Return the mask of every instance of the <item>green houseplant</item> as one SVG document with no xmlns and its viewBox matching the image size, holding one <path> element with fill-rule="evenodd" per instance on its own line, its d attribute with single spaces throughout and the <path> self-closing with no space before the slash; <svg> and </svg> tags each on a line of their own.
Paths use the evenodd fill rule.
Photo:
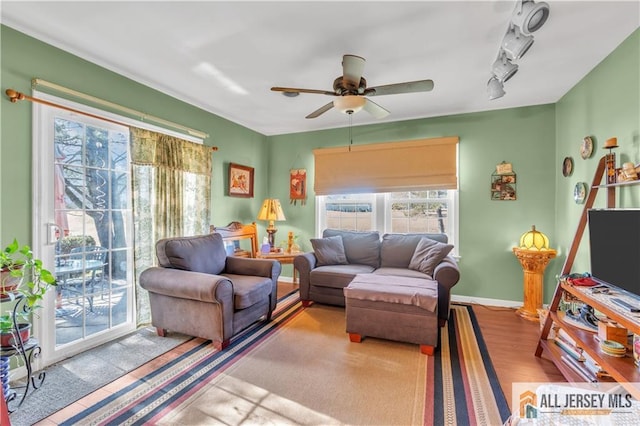
<svg viewBox="0 0 640 426">
<path fill-rule="evenodd" d="M 25 245 L 21 247 L 15 238 L 12 243 L 7 246 L 0 253 L 0 298 L 14 301 L 18 295 L 25 298 L 25 306 L 16 316 L 16 321 L 20 320 L 20 324 L 14 324 L 13 312 L 7 312 L 3 308 L 3 312 L 0 316 L 0 335 L 10 334 L 12 336 L 1 339 L 5 342 L 9 341 L 15 343 L 15 327 L 17 326 L 21 333 L 25 330 L 27 334 L 31 326 L 26 327 L 22 321 L 27 321 L 34 310 L 40 307 L 39 303 L 50 288 L 56 285 L 56 278 L 51 272 L 44 268 L 41 260 L 35 258 L 30 247 Z"/>
</svg>

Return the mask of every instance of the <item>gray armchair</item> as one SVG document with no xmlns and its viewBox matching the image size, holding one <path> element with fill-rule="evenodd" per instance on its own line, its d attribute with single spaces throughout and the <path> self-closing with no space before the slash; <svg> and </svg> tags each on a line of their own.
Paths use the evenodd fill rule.
<svg viewBox="0 0 640 426">
<path fill-rule="evenodd" d="M 149 268 L 140 275 L 140 286 L 149 291 L 152 320 L 152 325 L 156 327 L 159 335 L 164 336 L 168 330 L 174 331 L 211 340 L 219 349 L 223 349 L 229 344 L 231 337 L 263 317 L 269 322 L 277 300 L 277 280 L 281 271 L 281 264 L 277 261 L 227 256 L 221 234 L 214 233 L 209 235 L 163 239 L 156 243 L 156 252 L 159 266 Z"/>
</svg>

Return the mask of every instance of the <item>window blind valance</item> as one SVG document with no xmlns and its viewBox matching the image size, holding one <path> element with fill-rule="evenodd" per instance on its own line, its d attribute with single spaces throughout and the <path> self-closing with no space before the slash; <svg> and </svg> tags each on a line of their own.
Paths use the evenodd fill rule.
<svg viewBox="0 0 640 426">
<path fill-rule="evenodd" d="M 434 189 L 457 189 L 457 147 L 459 140 L 458 136 L 395 142 L 316 149 L 312 151 L 315 159 L 315 169 L 314 190 L 316 195 L 387 192 Z"/>
</svg>

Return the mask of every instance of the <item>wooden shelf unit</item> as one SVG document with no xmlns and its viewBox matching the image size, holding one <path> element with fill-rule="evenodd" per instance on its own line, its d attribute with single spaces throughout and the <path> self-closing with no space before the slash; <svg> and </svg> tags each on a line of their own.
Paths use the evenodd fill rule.
<svg viewBox="0 0 640 426">
<path fill-rule="evenodd" d="M 542 328 L 535 355 L 540 358 L 544 351 L 569 382 L 577 383 L 586 381 L 562 361 L 563 351 L 551 340 L 547 339 L 553 323 L 564 331 L 609 374 L 637 399 L 640 399 L 640 387 L 636 387 L 633 383 L 640 383 L 640 368 L 635 365 L 632 357 L 627 356 L 622 358 L 610 356 L 601 351 L 598 341 L 594 337 L 597 333 L 587 331 L 574 326 L 562 320 L 558 314 L 558 309 L 564 292 L 570 293 L 574 297 L 591 306 L 636 334 L 640 334 L 640 324 L 630 316 L 622 314 L 596 298 L 563 281 L 559 281 L 549 308 L 549 313 Z M 571 269 L 587 224 L 588 212 L 592 207 L 599 189 L 607 190 L 606 208 L 611 209 L 615 208 L 616 200 L 616 188 L 620 187 L 640 184 L 639 180 L 605 185 L 601 184 L 605 171 L 606 164 L 604 155 L 599 161 L 588 196 L 586 200 L 578 226 L 561 272 L 561 276 L 571 274 Z"/>
</svg>

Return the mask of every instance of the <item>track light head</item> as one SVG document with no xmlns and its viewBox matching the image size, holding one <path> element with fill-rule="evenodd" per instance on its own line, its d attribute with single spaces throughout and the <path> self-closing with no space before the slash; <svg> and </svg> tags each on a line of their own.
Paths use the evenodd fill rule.
<svg viewBox="0 0 640 426">
<path fill-rule="evenodd" d="M 500 81 L 504 83 L 510 79 L 518 70 L 518 65 L 511 62 L 507 57 L 505 51 L 501 49 L 499 53 L 498 57 L 492 66 L 492 71 L 495 77 Z"/>
<path fill-rule="evenodd" d="M 512 23 L 520 28 L 521 32 L 526 35 L 528 35 L 536 31 L 542 27 L 548 18 L 550 9 L 549 5 L 544 2 L 535 3 L 534 0 L 521 0 L 514 10 L 512 17 Z"/>
<path fill-rule="evenodd" d="M 518 26 L 511 25 L 504 38 L 501 46 L 509 59 L 516 60 L 522 58 L 532 45 L 534 41 L 533 36 L 522 34 Z"/>
<path fill-rule="evenodd" d="M 495 75 L 490 78 L 487 84 L 487 88 L 489 100 L 497 99 L 505 95 L 506 92 L 504 90 L 503 84 Z"/>
</svg>

